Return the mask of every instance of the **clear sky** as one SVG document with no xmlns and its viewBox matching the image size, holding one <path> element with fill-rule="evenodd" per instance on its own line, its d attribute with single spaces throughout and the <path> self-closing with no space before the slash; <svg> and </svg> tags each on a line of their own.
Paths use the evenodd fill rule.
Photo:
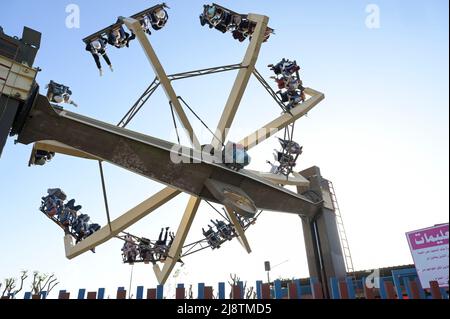
<svg viewBox="0 0 450 319">
<path fill-rule="evenodd" d="M 302 68 L 302 77 L 305 85 L 325 93 L 326 99 L 297 123 L 295 138 L 305 147 L 298 165 L 302 170 L 316 164 L 324 176 L 334 182 L 348 237 L 355 268 L 359 270 L 413 263 L 404 232 L 448 222 L 449 201 L 448 96 L 449 78 L 448 1 L 375 0 L 371 1 L 307 1 L 287 0 L 282 2 L 222 0 L 221 4 L 240 13 L 254 12 L 268 15 L 276 34 L 262 48 L 257 67 L 266 79 L 271 75 L 266 65 L 284 57 L 298 60 Z M 62 232 L 39 212 L 40 199 L 49 187 L 60 187 L 80 204 L 92 220 L 104 225 L 106 218 L 97 163 L 59 155 L 45 167 L 27 167 L 31 146 L 16 145 L 9 139 L 0 162 L 0 237 L 1 241 L 0 278 L 18 276 L 21 269 L 54 272 L 61 282 L 57 289 L 66 289 L 75 293 L 78 288 L 95 289 L 106 286 L 108 295 L 114 296 L 116 287 L 129 285 L 130 267 L 121 263 L 121 241 L 112 240 L 97 248 L 97 254 L 87 253 L 71 261 L 65 258 Z M 24 25 L 42 32 L 42 44 L 35 65 L 42 69 L 37 79 L 42 88 L 50 79 L 70 86 L 79 108 L 71 110 L 115 125 L 155 77 L 137 41 L 128 49 L 110 49 L 109 54 L 114 66 L 114 74 L 105 67 L 105 76 L 99 78 L 93 59 L 84 49 L 82 38 L 114 22 L 118 16 L 130 15 L 155 4 L 151 1 L 2 1 L 0 8 L 0 24 L 7 34 L 20 36 Z M 235 240 L 217 251 L 204 251 L 186 258 L 184 267 L 178 268 L 167 284 L 171 290 L 176 282 L 192 283 L 203 282 L 214 285 L 235 273 L 253 285 L 255 280 L 266 278 L 263 261 L 281 264 L 270 273 L 272 278 L 308 277 L 308 272 L 301 223 L 297 216 L 266 212 L 247 233 L 254 253 L 247 255 Z M 170 0 L 169 23 L 163 30 L 153 33 L 150 39 L 168 74 L 240 62 L 249 42 L 239 43 L 226 34 L 201 26 L 198 19 L 204 0 Z M 216 126 L 236 73 L 230 72 L 173 83 L 176 89 L 212 128 Z M 159 184 L 106 163 L 105 170 L 111 215 L 114 219 L 163 187 Z M 230 139 L 238 140 L 279 115 L 279 109 L 256 80 L 252 78 L 232 128 Z M 164 93 L 159 89 L 129 128 L 154 136 L 175 141 L 169 108 Z M 161 227 L 170 226 L 175 231 L 189 197 L 182 194 L 129 229 L 133 234 L 156 238 Z M 268 170 L 265 160 L 278 145 L 273 138 L 251 151 L 253 169 Z M 201 239 L 201 228 L 218 215 L 203 203 L 186 242 Z M 133 277 L 133 292 L 136 285 L 155 286 L 156 282 L 151 266 L 135 265 Z M 66 5 L 74 3 L 80 7 L 81 18 L 79 30 L 65 27 Z M 366 26 L 366 5 L 377 4 L 380 10 L 380 28 L 372 29 Z M 212 138 L 195 118 L 190 118 L 205 145 Z"/>
</svg>

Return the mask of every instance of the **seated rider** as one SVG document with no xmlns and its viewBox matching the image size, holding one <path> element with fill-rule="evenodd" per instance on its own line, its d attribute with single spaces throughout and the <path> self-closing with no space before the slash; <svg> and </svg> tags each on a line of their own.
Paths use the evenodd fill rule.
<svg viewBox="0 0 450 319">
<path fill-rule="evenodd" d="M 242 42 L 248 37 L 238 29 L 236 31 L 235 29 L 232 33 L 233 38 L 239 41 L 240 42 Z"/>
<path fill-rule="evenodd" d="M 91 224 L 89 224 L 87 230 L 84 235 L 83 239 L 84 239 L 90 236 L 97 231 L 101 229 L 101 226 L 99 224 L 95 223 Z"/>
<path fill-rule="evenodd" d="M 281 61 L 276 64 L 271 64 L 267 66 L 277 75 L 283 75 L 284 77 L 288 77 L 300 70 L 300 67 L 294 62 L 284 58 Z"/>
<path fill-rule="evenodd" d="M 81 210 L 82 206 L 80 205 L 75 206 L 75 199 L 71 199 L 71 200 L 67 202 L 65 206 L 71 209 L 72 210 L 77 211 Z"/>
<path fill-rule="evenodd" d="M 210 245 L 212 249 L 220 248 L 220 239 L 217 235 L 215 231 L 213 230 L 212 226 L 208 225 L 209 228 L 208 231 L 205 231 L 204 228 L 202 228 L 203 234 L 207 240 L 208 244 Z"/>
<path fill-rule="evenodd" d="M 278 174 L 279 170 L 278 166 L 269 161 L 267 161 L 265 162 L 271 165 L 270 173 L 274 174 Z"/>
<path fill-rule="evenodd" d="M 277 161 L 281 163 L 288 163 L 294 161 L 294 157 L 292 155 L 283 153 L 283 152 L 276 151 L 276 153 Z"/>
<path fill-rule="evenodd" d="M 175 234 L 174 232 L 170 232 L 169 235 L 170 239 L 168 245 L 167 245 L 169 249 L 171 247 L 175 238 Z"/>
<path fill-rule="evenodd" d="M 267 42 L 271 35 L 274 34 L 275 34 L 275 30 L 268 27 L 267 27 L 264 35 L 264 39 L 263 42 Z"/>
<path fill-rule="evenodd" d="M 151 35 L 151 26 L 152 28 L 151 18 L 147 15 L 145 15 L 139 20 L 143 31 L 149 35 Z"/>
<path fill-rule="evenodd" d="M 287 151 L 288 153 L 296 155 L 301 155 L 304 148 L 297 143 L 293 141 L 286 140 L 279 138 L 279 141 L 283 149 Z"/>
<path fill-rule="evenodd" d="M 251 161 L 251 157 L 248 154 L 243 145 L 232 143 L 234 142 L 228 142 L 225 147 L 223 153 L 223 162 L 228 166 L 233 169 L 239 170 L 244 168 L 244 167 L 249 165 Z"/>
<path fill-rule="evenodd" d="M 231 226 L 226 224 L 224 221 L 216 219 L 216 221 L 212 220 L 210 220 L 215 226 L 219 234 L 223 239 L 230 240 L 233 238 L 233 231 Z"/>
<path fill-rule="evenodd" d="M 305 96 L 303 91 L 300 92 L 297 90 L 293 91 L 289 91 L 283 92 L 279 91 L 276 93 L 280 94 L 282 102 L 284 103 L 288 103 L 286 106 L 287 109 L 290 110 L 305 100 Z"/>
<path fill-rule="evenodd" d="M 49 196 L 54 196 L 64 201 L 67 197 L 67 195 L 59 188 L 55 188 L 53 189 L 48 189 L 47 192 Z"/>
<path fill-rule="evenodd" d="M 90 52 L 92 55 L 99 71 L 100 76 L 104 75 L 103 74 L 102 67 L 100 61 L 100 57 L 104 57 L 103 58 L 113 72 L 113 68 L 110 60 L 106 52 L 106 45 L 108 42 L 108 40 L 101 37 L 99 38 L 94 40 L 86 44 L 86 46 L 85 50 Z"/>
<path fill-rule="evenodd" d="M 151 24 L 154 30 L 159 30 L 163 28 L 167 22 L 168 20 L 168 14 L 166 10 L 165 11 L 164 6 L 157 9 L 153 12 L 150 14 Z"/>
<path fill-rule="evenodd" d="M 278 78 L 275 76 L 271 76 L 272 80 L 273 78 L 277 84 L 279 90 L 285 89 L 286 87 L 286 79 L 284 77 Z"/>
<path fill-rule="evenodd" d="M 47 97 L 50 102 L 61 104 L 59 103 L 64 103 L 73 105 L 76 107 L 78 106 L 75 102 L 71 100 L 72 91 L 71 91 L 69 87 L 65 86 L 66 85 L 59 84 L 51 80 L 49 84 L 47 84 L 46 88 L 48 89 L 47 93 Z"/>
<path fill-rule="evenodd" d="M 281 61 L 276 64 L 269 64 L 268 67 L 277 75 L 283 74 L 282 73 L 283 65 L 288 61 L 284 57 Z"/>
<path fill-rule="evenodd" d="M 214 22 L 213 24 L 215 24 L 215 29 L 219 30 L 220 32 L 225 33 L 228 31 L 228 26 L 231 21 L 232 17 L 227 11 L 221 10 L 221 14 L 219 18 L 218 16 L 217 23 Z"/>
<path fill-rule="evenodd" d="M 168 244 L 167 247 L 167 251 L 166 255 L 167 255 L 168 252 L 173 243 L 175 238 L 175 234 L 174 232 L 170 232 L 169 235 L 170 239 Z M 182 264 L 183 266 L 184 264 L 184 263 L 181 259 L 180 257 L 177 261 L 178 262 Z M 165 259 L 166 256 L 165 255 L 164 258 Z"/>
<path fill-rule="evenodd" d="M 76 233 L 77 238 L 76 243 L 77 243 L 84 239 L 86 234 L 88 233 L 89 226 L 88 221 L 89 223 L 90 217 L 86 214 L 80 214 L 75 220 L 72 225 L 72 231 Z"/>
<path fill-rule="evenodd" d="M 63 225 L 63 226 L 68 227 L 73 224 L 74 221 L 77 217 L 77 213 L 76 211 L 71 209 L 65 205 L 58 217 L 59 222 Z"/>
<path fill-rule="evenodd" d="M 160 246 L 166 246 L 168 237 L 168 231 L 170 227 L 166 227 L 165 230 L 165 235 L 163 239 L 164 229 L 165 228 L 162 228 L 157 241 L 156 241 L 155 245 Z"/>
<path fill-rule="evenodd" d="M 295 76 L 290 76 L 286 78 L 286 89 L 291 92 L 294 91 L 299 90 L 303 91 L 302 81 Z"/>
<path fill-rule="evenodd" d="M 108 34 L 108 43 L 113 46 L 117 48 L 129 47 L 129 42 L 134 39 L 136 37 L 134 33 L 130 34 L 124 30 L 123 26 L 122 25 L 119 27 L 111 30 Z"/>
<path fill-rule="evenodd" d="M 41 211 L 51 217 L 57 215 L 62 211 L 63 207 L 63 203 L 64 201 L 67 197 L 65 193 L 59 188 L 54 188 L 56 189 L 48 189 L 47 191 L 48 195 L 44 197 L 41 198 L 42 201 L 41 206 Z"/>
<path fill-rule="evenodd" d="M 144 262 L 146 263 L 151 262 L 154 264 L 156 263 L 155 259 L 153 255 L 153 251 L 151 246 L 151 242 L 149 239 L 145 238 L 139 238 L 138 242 L 138 247 L 139 255 Z"/>
<path fill-rule="evenodd" d="M 281 152 L 279 152 L 275 150 L 276 153 L 274 155 L 275 158 L 280 164 L 278 171 L 280 173 L 287 176 L 291 173 L 293 169 L 296 165 L 296 160 L 298 156 L 294 158 L 292 155 Z"/>
<path fill-rule="evenodd" d="M 300 67 L 295 63 L 297 62 L 290 61 L 288 60 L 283 66 L 282 70 L 282 74 L 287 77 L 292 75 L 300 70 Z"/>
<path fill-rule="evenodd" d="M 216 25 L 212 22 L 214 21 L 215 23 L 217 19 L 220 15 L 221 14 L 217 14 L 217 9 L 215 5 L 205 5 L 204 8 L 204 13 L 205 17 L 212 27 L 213 27 Z M 215 21 L 214 19 L 215 17 Z"/>
<path fill-rule="evenodd" d="M 35 165 L 43 166 L 55 156 L 55 153 L 53 152 L 49 152 L 41 150 L 37 150 L 34 155 L 34 160 L 31 162 Z"/>
<path fill-rule="evenodd" d="M 135 262 L 138 254 L 138 246 L 134 240 L 130 235 L 126 235 L 125 238 L 125 242 L 122 248 L 122 253 L 124 262 L 132 264 Z"/>
<path fill-rule="evenodd" d="M 160 233 L 158 239 L 155 244 L 155 251 L 156 257 L 159 261 L 164 259 L 168 249 L 167 243 L 168 235 L 168 231 L 170 227 L 166 227 L 165 230 L 165 236 L 164 233 L 164 228 L 162 228 Z"/>
<path fill-rule="evenodd" d="M 288 91 L 289 103 L 286 106 L 287 109 L 290 110 L 299 104 L 304 101 L 304 98 L 302 96 L 301 92 L 297 91 L 290 92 Z"/>
<path fill-rule="evenodd" d="M 202 14 L 200 16 L 200 22 L 202 26 L 206 25 L 207 23 L 210 28 L 211 28 L 215 27 L 211 24 L 210 19 L 214 14 L 214 12 L 212 12 L 216 9 L 212 9 L 210 5 L 204 5 L 204 9 Z"/>
<path fill-rule="evenodd" d="M 233 16 L 232 14 L 229 22 L 227 26 L 228 31 L 234 31 L 238 29 L 242 21 L 242 16 L 237 14 L 234 14 Z"/>
<path fill-rule="evenodd" d="M 242 216 L 239 214 L 235 214 L 235 215 L 239 222 L 242 228 L 244 228 L 248 226 L 249 224 L 253 224 L 255 223 L 255 219 L 253 218 L 249 218 Z"/>
</svg>

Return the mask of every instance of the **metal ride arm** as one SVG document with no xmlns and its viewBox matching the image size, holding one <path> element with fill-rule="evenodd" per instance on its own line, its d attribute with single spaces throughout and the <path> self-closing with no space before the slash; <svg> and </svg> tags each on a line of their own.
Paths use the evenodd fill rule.
<svg viewBox="0 0 450 319">
<path fill-rule="evenodd" d="M 291 109 L 290 114 L 288 113 L 283 114 L 279 117 L 263 126 L 263 127 L 246 137 L 239 142 L 239 144 L 242 144 L 247 150 L 252 148 L 274 135 L 280 130 L 285 128 L 288 125 L 294 122 L 305 115 L 313 108 L 325 98 L 324 94 L 320 92 L 314 90 L 310 88 L 305 88 L 305 93 L 311 97 L 304 102 Z"/>
<path fill-rule="evenodd" d="M 181 255 L 181 250 L 183 246 L 197 211 L 201 201 L 200 197 L 191 196 L 180 224 L 176 233 L 175 238 L 171 246 L 168 254 L 172 258 L 167 258 L 161 271 L 158 265 L 154 265 L 153 269 L 158 280 L 159 284 L 164 284 L 166 281 Z"/>
<path fill-rule="evenodd" d="M 57 153 L 85 159 L 94 160 L 100 160 L 93 155 L 83 152 L 74 148 L 55 141 L 41 141 L 35 143 L 32 150 L 30 160 L 30 165 L 34 164 L 33 159 L 35 155 L 38 150 Z"/>
<path fill-rule="evenodd" d="M 75 258 L 79 255 L 90 250 L 114 237 L 124 230 L 132 225 L 181 193 L 181 191 L 170 188 L 165 188 L 118 218 L 111 222 L 111 227 L 112 231 L 110 231 L 108 224 L 76 245 L 73 244 L 72 235 L 66 235 L 64 240 L 65 244 L 66 256 L 69 259 Z"/>
<path fill-rule="evenodd" d="M 218 125 L 217 132 L 222 141 L 214 137 L 212 144 L 215 149 L 219 149 L 226 140 L 228 130 L 230 129 L 236 113 L 248 84 L 250 78 L 255 68 L 255 65 L 264 39 L 264 35 L 268 24 L 269 18 L 265 16 L 253 14 L 249 14 L 248 19 L 257 23 L 253 36 L 242 63 L 245 68 L 240 70 L 235 81 Z"/>
<path fill-rule="evenodd" d="M 33 107 L 26 116 L 26 119 L 17 139 L 17 143 L 28 144 L 43 140 L 54 140 L 94 156 L 100 159 L 182 191 L 217 203 L 223 203 L 224 199 L 212 194 L 206 186 L 207 180 L 221 184 L 228 185 L 228 188 L 240 190 L 252 199 L 257 208 L 283 212 L 311 214 L 315 211 L 315 203 L 290 191 L 272 184 L 261 178 L 228 169 L 222 164 L 214 163 L 214 159 L 201 158 L 201 152 L 187 147 L 185 153 L 179 154 L 178 145 L 146 135 L 128 130 L 71 112 L 53 109 L 45 96 L 39 95 L 36 99 Z M 174 158 L 179 159 L 179 163 L 173 163 Z M 278 199 L 272 202 L 269 197 Z"/>
<path fill-rule="evenodd" d="M 144 32 L 142 30 L 139 21 L 130 18 L 126 18 L 122 20 L 127 26 L 131 30 L 135 33 L 155 72 L 160 83 L 163 87 L 167 96 L 174 108 L 179 119 L 188 133 L 193 145 L 195 149 L 200 149 L 200 144 L 187 117 L 173 88 L 170 81 L 167 76 L 148 39 Z M 169 255 L 174 257 L 164 264 L 163 270 L 161 271 L 158 265 L 154 265 L 154 271 L 160 283 L 164 283 L 175 265 L 177 261 L 186 237 L 198 208 L 201 200 L 196 197 L 191 197 L 191 199 L 184 215 L 169 253 Z"/>
<path fill-rule="evenodd" d="M 245 56 L 241 65 L 245 68 L 239 70 L 238 74 L 228 100 L 223 111 L 215 136 L 219 135 L 220 140 L 214 137 L 212 143 L 215 149 L 220 148 L 226 138 L 227 131 L 231 126 L 243 95 L 247 86 L 250 77 L 254 69 L 260 49 L 264 39 L 264 34 L 266 30 L 269 18 L 265 16 L 250 14 L 249 19 L 257 23 L 254 35 L 246 52 Z M 181 223 L 176 235 L 174 242 L 170 250 L 169 255 L 175 257 L 172 259 L 166 259 L 162 272 L 157 264 L 154 266 L 154 270 L 160 284 L 164 284 L 173 269 L 178 259 L 188 231 L 200 204 L 200 199 L 195 197 L 191 197 L 187 208 L 183 216 L 183 221 L 190 220 L 190 223 Z M 242 232 L 240 239 L 248 244 L 245 234 Z M 245 248 L 250 252 L 250 246 Z"/>
<path fill-rule="evenodd" d="M 19 118 L 24 118 L 23 126 L 18 133 L 17 143 L 25 144 L 45 140 L 54 140 L 88 154 L 92 154 L 96 157 L 171 186 L 165 189 L 144 204 L 137 207 L 115 221 L 111 222 L 111 231 L 108 225 L 74 246 L 71 238 L 65 237 L 66 253 L 68 258 L 73 258 L 103 243 L 141 218 L 162 205 L 182 191 L 192 194 L 196 202 L 203 198 L 218 203 L 222 203 L 205 189 L 205 183 L 211 176 L 230 185 L 234 183 L 236 187 L 247 193 L 261 209 L 277 211 L 285 211 L 297 214 L 301 212 L 309 216 L 315 214 L 317 204 L 301 196 L 257 178 L 227 169 L 223 165 L 206 162 L 202 162 L 196 165 L 189 163 L 172 164 L 170 160 L 170 154 L 174 144 L 83 116 L 51 107 L 47 97 L 38 94 L 27 114 L 20 114 Z M 198 205 L 191 205 L 192 209 L 187 210 L 183 220 L 191 220 Z M 187 232 L 190 224 L 186 222 L 180 226 L 180 234 Z M 184 237 L 174 243 L 173 249 L 178 249 Z M 163 272 L 169 271 L 174 267 L 167 265 Z M 178 250 L 172 250 L 171 255 L 178 256 Z M 164 273 L 161 278 L 165 278 L 169 274 Z M 193 154 L 199 159 L 198 153 Z M 27 113 L 27 108 L 22 111 Z"/>
<path fill-rule="evenodd" d="M 268 172 L 263 172 L 248 170 L 245 171 L 248 173 L 250 173 L 263 178 L 277 185 L 285 185 L 302 186 L 306 187 L 310 184 L 308 180 L 301 175 L 295 172 L 292 172 L 292 176 L 287 177 L 283 175 L 270 173 Z"/>
<path fill-rule="evenodd" d="M 251 249 L 247 238 L 246 237 L 245 232 L 234 213 L 230 208 L 226 207 L 226 211 L 227 215 L 234 226 L 235 230 L 238 235 L 238 239 L 241 245 L 245 248 L 248 253 L 251 253 Z"/>
<path fill-rule="evenodd" d="M 180 103 L 168 77 L 159 60 L 145 33 L 142 29 L 139 21 L 132 18 L 121 18 L 127 27 L 134 32 L 142 47 L 153 69 L 169 100 L 174 107 L 177 115 L 187 132 L 194 148 L 200 149 L 200 144 L 186 115 Z"/>
</svg>

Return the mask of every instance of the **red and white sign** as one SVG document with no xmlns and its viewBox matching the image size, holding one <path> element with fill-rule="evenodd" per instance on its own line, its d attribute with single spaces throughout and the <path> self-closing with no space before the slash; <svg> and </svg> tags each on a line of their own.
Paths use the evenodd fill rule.
<svg viewBox="0 0 450 319">
<path fill-rule="evenodd" d="M 444 224 L 424 229 L 422 229 L 406 233 L 412 255 L 420 281 L 423 288 L 430 288 L 429 281 L 437 281 L 441 287 L 449 287 L 449 224 Z"/>
</svg>

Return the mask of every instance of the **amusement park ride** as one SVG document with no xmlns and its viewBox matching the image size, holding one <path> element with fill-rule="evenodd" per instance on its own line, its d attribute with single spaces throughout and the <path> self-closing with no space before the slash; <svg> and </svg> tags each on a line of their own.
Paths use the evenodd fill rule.
<svg viewBox="0 0 450 319">
<path fill-rule="evenodd" d="M 251 223 L 242 223 L 242 219 L 254 220 L 260 210 L 289 213 L 301 216 L 310 274 L 325 283 L 329 277 L 343 278 L 352 265 L 345 245 L 341 246 L 340 233 L 335 213 L 336 203 L 331 183 L 322 177 L 317 166 L 296 173 L 292 170 L 268 173 L 253 171 L 220 162 L 221 157 L 215 155 L 221 152 L 250 78 L 253 74 L 284 111 L 281 115 L 232 146 L 241 145 L 245 152 L 285 129 L 284 140 L 292 140 L 294 123 L 324 99 L 324 94 L 310 88 L 304 88 L 305 98 L 301 103 L 288 107 L 255 68 L 261 47 L 273 31 L 268 25 L 269 17 L 256 14 L 241 15 L 216 4 L 205 6 L 200 22 L 224 33 L 229 32 L 241 42 L 248 37 L 250 41 L 242 63 L 167 75 L 148 39 L 144 25 L 145 19 L 151 22 L 156 13 L 168 7 L 164 4 L 160 4 L 130 17 L 119 17 L 116 23 L 83 39 L 86 44 L 126 26 L 139 42 L 156 75 L 154 80 L 117 126 L 71 112 L 51 103 L 46 96 L 39 94 L 39 87 L 35 80 L 39 68 L 32 68 L 40 43 L 41 33 L 25 27 L 22 38 L 10 37 L 0 31 L 0 153 L 8 136 L 17 136 L 16 143 L 28 144 L 34 143 L 30 165 L 37 152 L 57 153 L 100 162 L 108 162 L 161 183 L 165 188 L 114 220 L 107 225 L 75 244 L 73 234 L 66 229 L 64 240 L 67 259 L 72 259 L 116 237 L 133 236 L 123 231 L 183 192 L 191 195 L 180 223 L 165 258 L 158 258 L 162 268 L 152 260 L 155 274 L 160 283 L 164 283 L 180 258 L 189 254 L 197 243 L 183 246 L 189 230 L 201 202 L 222 204 L 226 218 L 232 227 L 233 233 L 249 254 L 251 250 L 245 232 Z M 238 69 L 237 76 L 223 111 L 215 134 L 208 151 L 201 146 L 181 102 L 193 111 L 173 89 L 172 81 Z M 172 110 L 189 136 L 192 146 L 189 152 L 180 152 L 179 145 L 126 129 L 129 123 L 159 86 L 163 88 Z M 298 193 L 285 189 L 285 185 L 297 186 Z M 178 164 L 170 159 L 175 155 L 182 159 Z M 324 285 L 324 293 L 328 295 L 328 286 Z M 153 29 L 158 30 L 161 26 L 153 25 Z"/>
</svg>

